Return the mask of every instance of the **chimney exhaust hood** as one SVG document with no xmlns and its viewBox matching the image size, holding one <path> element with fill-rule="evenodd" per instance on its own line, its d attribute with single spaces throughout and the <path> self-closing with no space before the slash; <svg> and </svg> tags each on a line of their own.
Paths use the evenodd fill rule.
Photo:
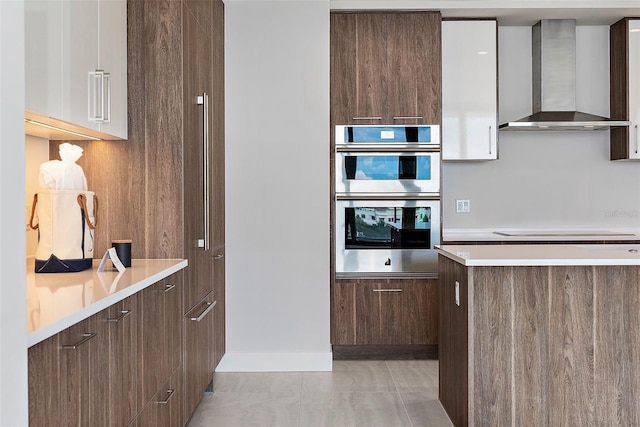
<svg viewBox="0 0 640 427">
<path fill-rule="evenodd" d="M 498 128 L 503 131 L 564 130 L 605 130 L 614 127 L 620 127 L 629 126 L 631 122 L 615 120 L 587 113 L 576 111 L 576 21 L 572 19 L 549 19 L 540 21 L 532 27 L 532 70 L 533 114 L 518 120 L 502 124 Z"/>
</svg>

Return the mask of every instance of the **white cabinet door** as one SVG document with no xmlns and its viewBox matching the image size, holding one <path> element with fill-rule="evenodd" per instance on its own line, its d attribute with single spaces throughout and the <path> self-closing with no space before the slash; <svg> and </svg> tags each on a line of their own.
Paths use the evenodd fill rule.
<svg viewBox="0 0 640 427">
<path fill-rule="evenodd" d="M 629 119 L 631 123 L 629 131 L 629 159 L 640 159 L 640 133 L 640 59 L 640 20 L 629 20 L 629 51 L 628 64 L 629 90 L 628 94 L 629 98 Z"/>
<path fill-rule="evenodd" d="M 127 139 L 127 47 L 126 0 L 79 1 L 75 0 L 26 0 L 25 5 L 26 49 L 26 109 L 47 116 L 123 139 Z M 108 76 L 104 79 L 94 73 L 98 70 L 102 70 Z"/>
<path fill-rule="evenodd" d="M 442 160 L 497 160 L 497 22 L 493 20 L 472 20 L 470 21 L 442 21 Z"/>
<path fill-rule="evenodd" d="M 27 110 L 43 113 L 55 117 L 62 117 L 62 101 L 63 87 L 62 83 L 63 65 L 63 17 L 63 3 L 59 1 L 26 1 L 24 5 L 25 11 L 25 79 L 26 90 L 25 106 Z"/>
</svg>

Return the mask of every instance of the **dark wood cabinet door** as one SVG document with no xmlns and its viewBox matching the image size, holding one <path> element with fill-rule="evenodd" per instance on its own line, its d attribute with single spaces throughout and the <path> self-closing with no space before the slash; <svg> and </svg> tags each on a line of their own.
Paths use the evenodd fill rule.
<svg viewBox="0 0 640 427">
<path fill-rule="evenodd" d="M 211 190 L 210 195 L 211 249 L 218 248 L 225 245 L 225 125 L 224 104 L 225 100 L 224 93 L 224 41 L 215 35 L 212 40 L 213 56 L 213 64 L 211 68 L 213 77 L 213 88 L 210 100 L 210 112 L 212 116 L 212 126 L 210 134 L 211 144 Z M 219 20 L 218 26 L 223 25 Z"/>
<path fill-rule="evenodd" d="M 62 419 L 61 425 L 70 426 L 99 425 L 107 425 L 109 405 L 108 398 L 108 337 L 106 331 L 106 313 L 103 311 L 67 329 L 60 333 L 60 412 Z"/>
<path fill-rule="evenodd" d="M 438 12 L 411 12 L 411 13 L 388 14 L 389 26 L 388 58 L 389 70 L 389 87 L 388 92 L 391 123 L 398 124 L 439 124 L 441 120 L 441 18 Z"/>
<path fill-rule="evenodd" d="M 357 107 L 356 84 L 357 63 L 356 52 L 356 31 L 357 25 L 356 21 L 357 15 L 345 13 L 331 13 L 330 18 L 330 87 L 331 125 L 351 124 Z"/>
<path fill-rule="evenodd" d="M 355 323 L 356 344 L 378 344 L 382 343 L 381 330 L 380 303 L 379 293 L 374 291 L 378 290 L 379 284 L 374 280 L 359 280 L 355 289 L 355 314 L 356 312 Z"/>
<path fill-rule="evenodd" d="M 108 360 L 109 364 L 109 426 L 127 426 L 136 415 L 138 410 L 136 393 L 137 387 L 137 347 L 138 316 L 137 293 L 106 309 L 107 319 L 107 327 L 109 342 Z"/>
<path fill-rule="evenodd" d="M 56 427 L 62 425 L 59 401 L 61 396 L 59 371 L 60 367 L 60 354 L 59 333 L 33 346 L 28 349 L 28 385 L 29 407 L 29 426 L 34 427 Z"/>
<path fill-rule="evenodd" d="M 212 47 L 211 34 L 203 29 L 190 8 L 186 7 L 183 10 L 183 68 L 184 112 L 184 239 L 185 257 L 189 259 L 189 266 L 185 269 L 184 312 L 188 311 L 212 289 L 211 252 L 204 245 L 211 245 L 210 206 L 206 198 L 211 196 L 213 171 L 211 163 L 212 148 L 211 143 L 211 132 L 213 125 L 211 118 L 211 108 L 213 99 L 212 88 Z M 198 97 L 208 94 L 208 117 L 204 117 L 205 105 L 198 105 Z"/>
<path fill-rule="evenodd" d="M 335 345 L 356 345 L 356 340 L 355 322 L 356 316 L 356 298 L 355 294 L 356 282 L 349 280 L 336 280 L 333 286 L 333 306 L 331 320 L 332 343 Z"/>
<path fill-rule="evenodd" d="M 173 372 L 182 365 L 183 349 L 182 319 L 183 315 L 183 303 L 182 299 L 183 281 L 183 271 L 180 271 L 163 280 L 166 282 L 164 296 L 166 331 L 169 372 Z"/>
<path fill-rule="evenodd" d="M 226 329 L 225 316 L 225 300 L 226 296 L 225 283 L 225 248 L 221 247 L 214 251 L 213 269 L 214 271 L 214 292 L 213 297 L 216 302 L 214 313 L 213 325 L 214 329 L 214 340 L 213 369 L 219 364 L 226 351 L 226 338 L 225 333 Z"/>
<path fill-rule="evenodd" d="M 138 294 L 139 337 L 138 342 L 138 378 L 139 402 L 148 402 L 156 393 L 160 387 L 170 375 L 169 356 L 167 348 L 168 336 L 166 328 L 165 302 L 165 291 L 169 292 L 167 280 L 163 280 L 146 288 Z"/>
<path fill-rule="evenodd" d="M 352 123 L 389 123 L 389 106 L 388 102 L 389 82 L 389 65 L 387 51 L 387 46 L 389 31 L 389 15 L 376 13 L 357 14 L 356 37 L 356 57 L 357 63 L 355 79 L 356 95 L 356 102 Z M 382 120 L 372 119 L 380 116 Z"/>
<path fill-rule="evenodd" d="M 184 409 L 185 423 L 200 401 L 213 376 L 213 345 L 214 323 L 216 305 L 213 290 L 189 312 L 184 317 L 185 356 L 184 361 Z"/>
</svg>

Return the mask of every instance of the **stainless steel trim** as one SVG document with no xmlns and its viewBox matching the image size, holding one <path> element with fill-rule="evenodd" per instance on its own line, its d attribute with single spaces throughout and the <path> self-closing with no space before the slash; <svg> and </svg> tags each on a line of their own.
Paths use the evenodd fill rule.
<svg viewBox="0 0 640 427">
<path fill-rule="evenodd" d="M 365 278 L 376 279 L 401 278 L 438 279 L 438 272 L 366 272 L 335 272 L 335 279 L 344 279 Z"/>
<path fill-rule="evenodd" d="M 612 127 L 625 127 L 630 125 L 629 121 L 606 120 L 608 121 L 582 121 L 578 122 L 570 121 L 564 121 L 560 122 L 550 121 L 528 122 L 524 121 L 514 121 L 502 124 L 498 127 L 502 130 L 516 131 L 520 130 L 524 131 L 531 130 L 547 130 L 551 131 L 558 130 L 606 130 Z"/>
<path fill-rule="evenodd" d="M 637 155 L 638 151 L 638 125 L 635 125 L 635 152 Z"/>
<path fill-rule="evenodd" d="M 489 155 L 493 154 L 492 153 L 492 127 L 490 124 L 489 129 Z"/>
<path fill-rule="evenodd" d="M 404 290 L 402 289 L 374 289 L 371 291 L 376 292 L 401 292 Z"/>
<path fill-rule="evenodd" d="M 75 344 L 65 345 L 62 346 L 63 349 L 75 350 L 76 349 L 87 342 L 93 338 L 98 334 L 94 333 L 84 333 L 80 335 L 83 337 L 83 338 Z"/>
<path fill-rule="evenodd" d="M 416 200 L 440 200 L 440 193 L 366 193 L 336 193 L 336 200 L 340 201 L 355 200 L 386 200 L 393 201 Z"/>
<path fill-rule="evenodd" d="M 391 144 L 377 143 L 344 143 L 336 146 L 336 152 L 340 153 L 343 152 L 370 152 L 375 151 L 376 153 L 399 152 L 440 152 L 440 145 L 429 143 L 425 143 L 421 145 L 414 143 L 395 143 L 395 145 Z"/>
<path fill-rule="evenodd" d="M 382 117 L 378 116 L 374 116 L 370 117 L 353 117 L 352 120 L 382 120 Z"/>
<path fill-rule="evenodd" d="M 198 247 L 201 247 L 205 250 L 209 250 L 209 221 L 210 217 L 209 200 L 210 193 L 209 182 L 209 124 L 208 119 L 209 115 L 208 111 L 209 107 L 208 102 L 208 93 L 203 93 L 202 95 L 197 97 L 197 104 L 203 106 L 203 224 L 204 239 L 203 237 L 202 247 L 199 240 Z"/>
<path fill-rule="evenodd" d="M 219 255 L 215 255 L 214 258 L 215 260 L 219 260 L 223 258 L 224 258 L 224 254 L 217 254 Z"/>
<path fill-rule="evenodd" d="M 156 403 L 161 404 L 167 404 L 171 398 L 174 394 L 175 390 L 173 389 L 168 389 L 164 391 L 167 393 L 168 393 L 166 399 L 162 401 L 159 401 Z"/>
<path fill-rule="evenodd" d="M 434 124 L 396 124 L 392 125 L 370 124 L 351 124 L 347 125 L 335 125 L 334 130 L 334 134 L 336 149 L 343 146 L 352 146 L 361 147 L 365 149 L 374 149 L 377 151 L 387 149 L 398 151 L 402 146 L 412 149 L 421 148 L 419 149 L 434 147 L 437 152 L 440 146 L 440 125 Z M 428 127 L 431 131 L 431 141 L 427 142 L 388 142 L 368 143 L 364 142 L 358 143 L 352 143 L 345 140 L 344 132 L 347 127 L 369 127 L 392 128 L 404 129 L 408 127 Z M 370 118 L 362 117 L 357 119 L 365 120 Z"/>
<path fill-rule="evenodd" d="M 122 310 L 118 316 L 114 318 L 109 318 L 108 317 L 107 322 L 119 323 L 118 322 L 131 313 L 131 310 Z"/>
<path fill-rule="evenodd" d="M 394 115 L 393 120 L 409 120 L 414 119 L 418 120 L 419 119 L 423 119 L 423 116 L 395 116 Z"/>
<path fill-rule="evenodd" d="M 206 307 L 204 311 L 200 313 L 201 314 L 196 317 L 191 317 L 190 320 L 194 321 L 199 322 L 204 319 L 205 316 L 214 308 L 217 303 L 217 301 L 213 301 L 215 302 L 206 302 Z"/>
</svg>

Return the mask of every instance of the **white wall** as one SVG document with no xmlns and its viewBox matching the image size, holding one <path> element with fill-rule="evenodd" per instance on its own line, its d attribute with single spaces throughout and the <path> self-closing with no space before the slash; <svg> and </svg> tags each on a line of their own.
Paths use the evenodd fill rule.
<svg viewBox="0 0 640 427">
<path fill-rule="evenodd" d="M 444 195 L 442 208 L 445 228 L 530 227 L 606 229 L 640 228 L 640 162 L 609 162 L 609 131 L 555 131 L 551 132 L 499 132 L 499 160 L 475 163 L 444 163 L 442 170 Z M 531 27 L 499 27 L 499 123 L 517 119 L 531 114 Z M 576 35 L 577 85 L 576 105 L 579 111 L 609 116 L 609 26 L 578 26 Z M 471 213 L 455 214 L 455 199 L 470 199 Z"/>
<path fill-rule="evenodd" d="M 24 219 L 25 215 L 24 152 L 25 147 L 24 130 L 24 10 L 23 1 L 0 1 L 0 380 L 0 426 L 28 426 L 27 359 L 26 283 Z"/>
<path fill-rule="evenodd" d="M 329 1 L 317 1 L 233 1 L 225 3 L 226 121 L 226 233 L 227 352 L 217 371 L 238 371 L 331 370 L 329 281 Z"/>
</svg>

